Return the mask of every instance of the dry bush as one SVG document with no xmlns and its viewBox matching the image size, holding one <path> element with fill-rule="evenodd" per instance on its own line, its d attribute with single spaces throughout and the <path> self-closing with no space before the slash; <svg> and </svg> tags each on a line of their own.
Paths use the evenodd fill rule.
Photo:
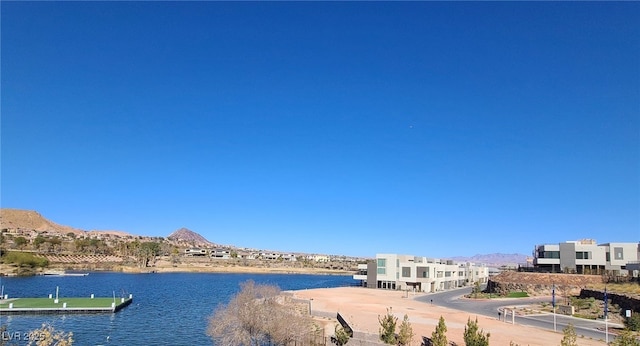
<svg viewBox="0 0 640 346">
<path fill-rule="evenodd" d="M 218 307 L 210 318 L 207 333 L 218 345 L 227 346 L 249 346 L 266 344 L 281 345 L 286 345 L 305 338 L 312 330 L 312 323 L 309 316 L 299 313 L 294 304 L 281 295 L 278 287 L 267 285 L 256 285 L 252 280 L 241 284 L 241 290 L 228 304 Z"/>
</svg>

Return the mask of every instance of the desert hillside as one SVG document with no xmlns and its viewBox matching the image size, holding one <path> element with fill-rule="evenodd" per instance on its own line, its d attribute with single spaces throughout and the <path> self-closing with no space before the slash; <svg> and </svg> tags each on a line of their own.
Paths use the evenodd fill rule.
<svg viewBox="0 0 640 346">
<path fill-rule="evenodd" d="M 68 226 L 60 225 L 49 220 L 36 211 L 2 208 L 0 210 L 0 229 L 10 229 L 33 230 L 40 232 L 57 233 L 64 235 L 69 233 L 73 233 L 77 235 L 86 234 L 92 235 L 107 234 L 112 234 L 120 236 L 130 235 L 129 233 L 118 231 L 108 231 L 96 230 L 86 231 Z"/>
<path fill-rule="evenodd" d="M 42 215 L 35 211 L 2 208 L 0 211 L 0 229 L 23 229 L 52 232 L 52 231 L 63 234 L 66 234 L 71 232 L 77 234 L 83 233 L 83 230 L 57 224 L 43 217 Z"/>
</svg>

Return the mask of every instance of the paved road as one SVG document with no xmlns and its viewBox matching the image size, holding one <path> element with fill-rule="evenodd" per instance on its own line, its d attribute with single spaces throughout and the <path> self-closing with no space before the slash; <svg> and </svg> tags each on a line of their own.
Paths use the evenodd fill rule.
<svg viewBox="0 0 640 346">
<path fill-rule="evenodd" d="M 503 308 L 515 307 L 543 302 L 551 302 L 549 297 L 541 298 L 516 298 L 481 300 L 460 299 L 463 295 L 471 293 L 471 288 L 464 288 L 430 294 L 418 297 L 415 299 L 423 302 L 449 308 L 468 312 L 472 314 L 488 316 L 498 319 L 498 312 L 502 312 L 502 319 L 504 320 Z M 572 323 L 578 336 L 604 341 L 606 337 L 604 330 L 605 324 L 603 321 L 596 321 L 577 318 L 556 314 L 556 330 L 561 333 L 568 323 Z M 553 314 L 549 313 L 541 313 L 543 314 L 525 315 L 527 316 L 515 314 L 515 324 L 527 325 L 554 331 Z M 505 322 L 510 324 L 512 320 L 510 313 Z M 609 339 L 610 343 L 614 339 L 613 335 L 609 334 Z"/>
</svg>

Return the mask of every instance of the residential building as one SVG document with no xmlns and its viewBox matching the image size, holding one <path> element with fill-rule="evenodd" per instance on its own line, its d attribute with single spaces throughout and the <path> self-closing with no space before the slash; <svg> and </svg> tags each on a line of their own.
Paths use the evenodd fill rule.
<svg viewBox="0 0 640 346">
<path fill-rule="evenodd" d="M 477 282 L 483 284 L 488 281 L 489 271 L 487 266 L 470 263 L 455 263 L 450 260 L 443 260 L 409 255 L 387 254 L 377 254 L 376 259 L 367 263 L 358 265 L 358 273 L 354 276 L 354 280 L 360 280 L 363 287 L 399 290 L 411 290 L 419 292 L 433 292 L 471 285 Z"/>
<path fill-rule="evenodd" d="M 640 243 L 611 243 L 597 244 L 595 240 L 591 239 L 584 239 L 576 241 L 569 241 L 557 244 L 552 244 L 536 245 L 534 253 L 534 267 L 544 271 L 553 272 L 567 272 L 583 274 L 601 274 L 609 272 L 618 275 L 628 275 L 629 271 L 626 266 L 640 261 Z"/>
<path fill-rule="evenodd" d="M 231 251 L 227 249 L 221 249 L 217 248 L 219 249 L 214 249 L 210 251 L 210 256 L 211 258 L 220 259 L 230 259 L 231 257 Z"/>
<path fill-rule="evenodd" d="M 185 255 L 190 256 L 206 256 L 207 254 L 207 250 L 202 248 L 189 248 L 185 249 Z"/>
</svg>

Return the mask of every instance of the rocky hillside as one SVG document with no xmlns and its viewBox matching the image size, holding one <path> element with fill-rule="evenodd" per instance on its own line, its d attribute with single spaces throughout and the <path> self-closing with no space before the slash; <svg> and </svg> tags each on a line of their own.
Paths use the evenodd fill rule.
<svg viewBox="0 0 640 346">
<path fill-rule="evenodd" d="M 520 272 L 506 271 L 490 278 L 487 289 L 494 293 L 506 294 L 510 292 L 519 291 L 526 291 L 530 296 L 547 295 L 551 295 L 553 287 L 564 292 L 575 295 L 579 294 L 582 287 L 589 285 L 603 283 L 603 277 L 596 275 L 563 274 L 555 273 L 528 273 Z"/>
<path fill-rule="evenodd" d="M 215 244 L 210 242 L 199 234 L 188 229 L 184 228 L 180 228 L 172 233 L 167 238 L 170 240 L 180 243 L 189 244 L 193 246 L 203 247 L 215 245 Z"/>
<path fill-rule="evenodd" d="M 0 211 L 0 229 L 11 229 L 34 230 L 42 232 L 66 234 L 71 232 L 75 234 L 80 234 L 84 231 L 70 227 L 57 224 L 43 217 L 42 215 L 35 211 L 2 208 Z"/>
</svg>

